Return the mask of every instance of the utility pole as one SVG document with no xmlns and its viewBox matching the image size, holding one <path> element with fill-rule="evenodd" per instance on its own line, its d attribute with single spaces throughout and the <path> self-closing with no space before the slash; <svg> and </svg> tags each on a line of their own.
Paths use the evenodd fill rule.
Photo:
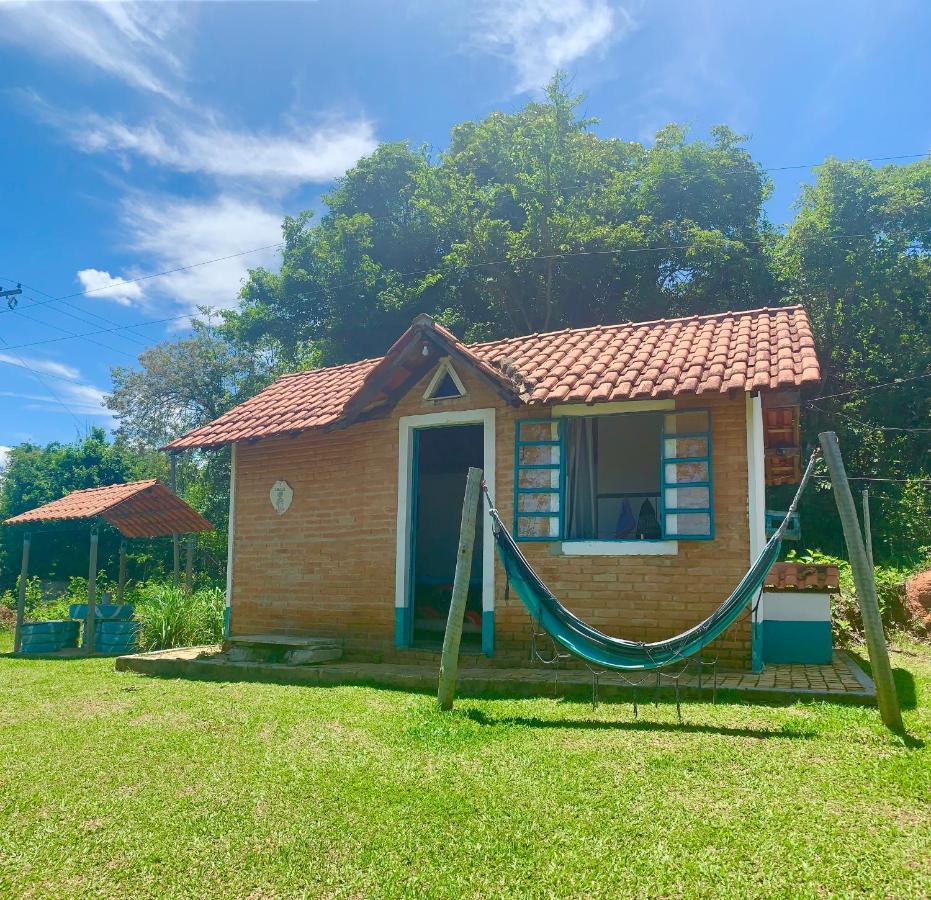
<svg viewBox="0 0 931 900">
<path fill-rule="evenodd" d="M 0 290 L 0 299 L 5 298 L 7 301 L 8 308 L 11 310 L 15 309 L 18 303 L 17 297 L 22 293 L 21 284 L 18 283 L 16 289 Z"/>
<path fill-rule="evenodd" d="M 893 731 L 903 732 L 903 724 L 884 635 L 873 573 L 867 554 L 846 472 L 835 432 L 824 432 L 819 435 L 845 537 L 863 623 L 881 717 L 885 725 Z"/>
</svg>

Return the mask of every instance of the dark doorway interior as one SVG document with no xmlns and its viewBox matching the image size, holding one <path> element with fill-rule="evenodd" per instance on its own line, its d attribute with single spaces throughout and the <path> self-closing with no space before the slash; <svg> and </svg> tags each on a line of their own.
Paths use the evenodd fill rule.
<svg viewBox="0 0 931 900">
<path fill-rule="evenodd" d="M 441 646 L 447 620 L 454 578 L 466 476 L 469 466 L 483 467 L 483 425 L 459 425 L 423 429 L 416 432 L 415 461 L 415 500 L 412 562 L 412 643 L 417 646 Z M 479 515 L 461 646 L 478 651 L 481 645 L 482 608 L 482 545 L 483 517 Z"/>
</svg>

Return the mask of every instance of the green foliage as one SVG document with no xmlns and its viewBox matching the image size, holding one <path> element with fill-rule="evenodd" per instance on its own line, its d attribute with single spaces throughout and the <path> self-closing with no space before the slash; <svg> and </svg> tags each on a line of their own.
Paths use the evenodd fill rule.
<svg viewBox="0 0 931 900">
<path fill-rule="evenodd" d="M 838 567 L 840 591 L 832 596 L 832 618 L 835 641 L 838 646 L 847 646 L 853 643 L 862 643 L 864 639 L 862 620 L 850 563 L 845 559 L 809 549 L 802 552 L 792 550 L 787 555 L 787 560 L 812 565 L 832 565 Z M 911 632 L 913 622 L 904 604 L 905 592 L 905 582 L 915 571 L 914 567 L 886 565 L 875 565 L 874 576 L 881 615 L 886 629 L 891 631 L 900 630 L 906 633 Z"/>
<path fill-rule="evenodd" d="M 381 354 L 419 312 L 430 313 L 468 339 L 477 340 L 570 326 L 746 307 L 772 291 L 764 246 L 772 235 L 761 211 L 771 185 L 735 134 L 722 126 L 713 130 L 711 141 L 688 141 L 682 128 L 664 128 L 653 147 L 596 136 L 593 121 L 578 114 L 582 98 L 569 94 L 564 77 L 551 82 L 545 101 L 453 127 L 449 149 L 434 159 L 403 144 L 384 144 L 348 172 L 326 199 L 330 210 L 314 225 L 309 213 L 284 220 L 285 246 L 280 274 L 255 269 L 244 287 L 241 310 L 226 314 L 228 332 L 247 342 L 274 339 L 291 358 L 321 365 Z M 646 247 L 665 248 L 647 253 L 609 253 Z"/>
<path fill-rule="evenodd" d="M 223 589 L 216 587 L 205 587 L 188 594 L 181 589 L 165 583 L 147 583 L 136 587 L 127 597 L 127 601 L 134 604 L 137 618 L 142 622 L 141 650 L 157 650 L 175 647 L 219 643 L 223 637 L 225 598 Z"/>
<path fill-rule="evenodd" d="M 880 427 L 927 429 L 931 420 L 931 379 L 913 379 L 891 389 L 861 390 L 931 371 L 931 161 L 921 160 L 908 165 L 873 167 L 864 162 L 828 160 L 818 169 L 815 183 L 805 188 L 798 203 L 798 216 L 773 251 L 773 265 L 787 301 L 804 303 L 813 322 L 824 379 L 816 394 L 855 393 L 815 402 L 802 421 L 807 441 L 813 444 L 819 431 L 837 431 L 849 473 L 914 479 L 905 484 L 871 484 L 874 506 L 872 520 L 876 557 L 890 562 L 915 563 L 931 544 L 931 498 L 928 486 L 918 480 L 931 478 L 930 432 L 880 431 Z M 830 491 L 805 497 L 802 507 L 806 542 L 834 553 L 843 551 Z"/>
</svg>

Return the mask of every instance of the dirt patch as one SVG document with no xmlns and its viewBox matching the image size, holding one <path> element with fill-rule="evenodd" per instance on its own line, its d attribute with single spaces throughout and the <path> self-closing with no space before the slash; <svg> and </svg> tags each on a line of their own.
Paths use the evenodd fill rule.
<svg viewBox="0 0 931 900">
<path fill-rule="evenodd" d="M 917 626 L 927 634 L 931 634 L 931 570 L 927 570 L 916 575 L 906 581 L 905 590 L 905 606 Z"/>
</svg>

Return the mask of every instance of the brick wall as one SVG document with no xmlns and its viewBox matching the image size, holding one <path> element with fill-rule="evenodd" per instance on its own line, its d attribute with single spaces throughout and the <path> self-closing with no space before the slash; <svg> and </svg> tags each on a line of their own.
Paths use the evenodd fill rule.
<svg viewBox="0 0 931 900">
<path fill-rule="evenodd" d="M 516 418 L 541 418 L 541 411 L 512 408 L 481 379 L 459 368 L 468 396 L 438 405 L 421 399 L 429 375 L 399 403 L 390 418 L 355 425 L 347 429 L 240 444 L 237 450 L 236 517 L 233 573 L 232 634 L 239 635 L 276 631 L 343 638 L 349 655 L 409 660 L 434 657 L 394 648 L 394 611 L 399 417 L 442 411 L 496 408 L 497 503 L 506 523 L 512 522 L 514 438 Z M 749 567 L 745 401 L 743 394 L 732 400 L 723 397 L 678 399 L 677 408 L 710 407 L 712 424 L 715 532 L 714 541 L 680 541 L 678 556 L 620 557 L 562 557 L 558 544 L 523 543 L 526 555 L 557 596 L 578 615 L 607 633 L 638 640 L 656 640 L 679 632 L 703 619 L 726 597 Z M 496 563 L 496 617 L 494 666 L 525 663 L 529 650 L 528 617 L 516 596 L 504 605 L 504 576 Z M 744 617 L 706 651 L 730 662 L 749 663 L 751 630 Z M 282 517 L 275 514 L 268 497 L 272 484 L 282 478 L 295 490 L 292 505 Z"/>
</svg>

